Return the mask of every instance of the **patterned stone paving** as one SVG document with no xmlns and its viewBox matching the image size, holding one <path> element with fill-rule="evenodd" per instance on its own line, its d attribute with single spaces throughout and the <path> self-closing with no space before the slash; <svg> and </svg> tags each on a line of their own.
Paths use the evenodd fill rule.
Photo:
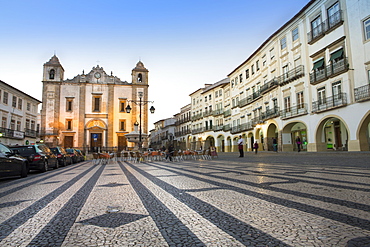
<svg viewBox="0 0 370 247">
<path fill-rule="evenodd" d="M 111 161 L 107 164 L 97 165 L 89 161 L 42 173 L 33 174 L 27 178 L 0 180 L 0 246 L 272 246 L 370 246 L 370 153 L 262 153 L 256 154 L 249 153 L 243 158 L 237 158 L 237 154 L 229 153 L 212 160 L 188 160 L 177 162 L 160 161 L 136 163 L 129 161 Z"/>
</svg>

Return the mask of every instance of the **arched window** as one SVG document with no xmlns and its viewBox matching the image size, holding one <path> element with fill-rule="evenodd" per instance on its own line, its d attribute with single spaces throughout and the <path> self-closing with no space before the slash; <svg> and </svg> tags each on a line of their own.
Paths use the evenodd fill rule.
<svg viewBox="0 0 370 247">
<path fill-rule="evenodd" d="M 138 75 L 138 82 L 142 82 L 142 74 L 140 72 Z"/>
<path fill-rule="evenodd" d="M 49 73 L 49 79 L 54 79 L 55 77 L 55 70 L 53 69 L 51 69 Z"/>
</svg>

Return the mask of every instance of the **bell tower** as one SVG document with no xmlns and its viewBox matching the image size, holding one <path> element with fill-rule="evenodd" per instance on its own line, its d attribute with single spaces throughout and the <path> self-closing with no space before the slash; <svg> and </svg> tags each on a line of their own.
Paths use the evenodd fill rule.
<svg viewBox="0 0 370 247">
<path fill-rule="evenodd" d="M 43 75 L 43 81 L 50 81 L 59 82 L 63 81 L 64 75 L 64 69 L 60 63 L 58 58 L 55 54 L 49 61 L 44 64 Z"/>
<path fill-rule="evenodd" d="M 143 63 L 140 60 L 136 65 L 136 66 L 132 71 L 132 83 L 135 84 L 141 84 L 148 85 L 148 73 L 149 71 L 145 68 Z"/>
</svg>

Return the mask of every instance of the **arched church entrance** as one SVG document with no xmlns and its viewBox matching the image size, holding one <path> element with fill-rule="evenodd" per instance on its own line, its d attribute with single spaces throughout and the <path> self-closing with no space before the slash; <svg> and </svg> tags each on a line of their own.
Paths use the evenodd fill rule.
<svg viewBox="0 0 370 247">
<path fill-rule="evenodd" d="M 100 152 L 103 146 L 104 148 L 105 146 L 106 133 L 107 127 L 106 125 L 102 120 L 96 119 L 89 121 L 86 125 L 85 129 L 87 130 L 86 141 L 84 142 L 88 143 L 90 152 Z"/>
</svg>

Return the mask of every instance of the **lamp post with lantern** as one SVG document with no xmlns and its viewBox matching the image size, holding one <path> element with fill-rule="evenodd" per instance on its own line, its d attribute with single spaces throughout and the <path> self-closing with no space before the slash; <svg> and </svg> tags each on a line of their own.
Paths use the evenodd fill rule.
<svg viewBox="0 0 370 247">
<path fill-rule="evenodd" d="M 139 126 L 139 138 L 138 147 L 141 152 L 142 146 L 142 106 L 143 106 L 149 103 L 154 103 L 154 101 L 147 101 L 143 100 L 144 93 L 142 92 L 138 92 L 138 94 L 139 100 L 128 100 L 128 102 L 131 102 L 139 106 L 139 123 L 135 122 L 134 126 Z M 127 113 L 130 113 L 132 109 L 129 103 L 125 109 Z M 155 109 L 152 105 L 149 110 L 153 114 L 155 111 Z"/>
</svg>

